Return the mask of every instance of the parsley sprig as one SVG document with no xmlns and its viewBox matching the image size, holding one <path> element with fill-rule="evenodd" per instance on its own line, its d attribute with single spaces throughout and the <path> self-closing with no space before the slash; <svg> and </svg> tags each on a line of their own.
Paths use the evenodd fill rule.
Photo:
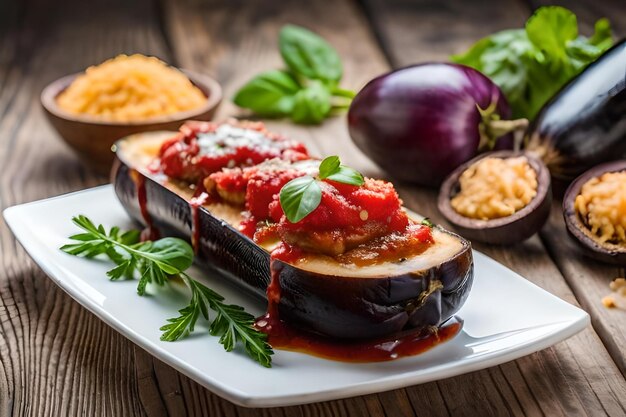
<svg viewBox="0 0 626 417">
<path fill-rule="evenodd" d="M 60 248 L 66 253 L 87 258 L 106 256 L 117 265 L 106 273 L 111 280 L 140 278 L 137 289 L 138 295 L 144 295 L 148 284 L 164 286 L 169 283 L 169 277 L 175 275 L 180 276 L 191 292 L 190 303 L 179 311 L 180 316 L 168 319 L 168 323 L 160 328 L 163 332 L 161 339 L 165 341 L 177 341 L 192 332 L 200 316 L 209 321 L 209 309 L 215 313 L 209 328 L 210 335 L 220 336 L 219 342 L 223 345 L 226 351 L 233 351 L 238 341 L 242 344 L 248 355 L 265 367 L 270 367 L 272 351 L 265 334 L 260 332 L 253 327 L 254 317 L 236 305 L 225 304 L 222 296 L 189 276 L 184 271 L 192 265 L 194 253 L 190 245 L 182 239 L 168 237 L 154 241 L 140 242 L 140 231 L 134 230 L 123 232 L 117 227 L 113 227 L 107 232 L 101 224 L 97 226 L 86 216 L 80 215 L 71 219 L 83 232 L 69 237 L 78 243 L 66 244 Z"/>
<path fill-rule="evenodd" d="M 279 195 L 279 200 L 284 213 L 288 220 L 293 223 L 297 223 L 308 215 L 318 207 L 321 202 L 322 192 L 320 185 L 321 180 L 328 180 L 351 185 L 360 186 L 364 184 L 364 179 L 362 174 L 352 168 L 342 165 L 338 156 L 329 156 L 322 161 L 319 166 L 319 174 L 315 177 L 308 175 L 296 178 L 288 182 L 281 189 Z"/>
</svg>

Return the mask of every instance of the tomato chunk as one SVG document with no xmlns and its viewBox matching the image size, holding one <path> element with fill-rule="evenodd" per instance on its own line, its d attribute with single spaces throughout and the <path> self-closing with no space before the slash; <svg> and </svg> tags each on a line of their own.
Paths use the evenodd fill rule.
<svg viewBox="0 0 626 417">
<path fill-rule="evenodd" d="M 297 161 L 309 158 L 307 149 L 303 144 L 272 133 L 266 130 L 262 123 L 226 123 L 220 124 L 204 122 L 189 122 L 181 127 L 181 133 L 171 140 L 164 143 L 159 152 L 161 170 L 170 177 L 191 182 L 197 182 L 205 177 L 226 167 L 230 168 L 252 166 L 273 158 L 283 159 L 289 161 Z"/>
</svg>

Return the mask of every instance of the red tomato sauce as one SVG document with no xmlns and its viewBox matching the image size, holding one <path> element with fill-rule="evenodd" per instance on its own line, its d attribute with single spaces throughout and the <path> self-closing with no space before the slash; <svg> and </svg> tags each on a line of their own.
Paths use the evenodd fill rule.
<svg viewBox="0 0 626 417">
<path fill-rule="evenodd" d="M 320 182 L 321 202 L 308 216 L 296 223 L 291 223 L 285 216 L 279 201 L 279 193 L 283 186 L 293 179 L 305 175 L 316 175 L 319 162 L 310 158 L 304 145 L 268 132 L 261 123 L 220 124 L 201 122 L 189 122 L 184 125 L 178 135 L 162 145 L 156 165 L 158 170 L 172 179 L 197 186 L 190 204 L 192 215 L 192 245 L 197 252 L 200 240 L 199 207 L 217 201 L 222 201 L 242 208 L 243 214 L 239 230 L 258 243 L 278 241 L 278 245 L 271 253 L 271 279 L 267 289 L 268 309 L 266 314 L 256 320 L 255 326 L 267 334 L 269 342 L 274 348 L 303 352 L 329 359 L 353 362 L 371 362 L 391 360 L 423 352 L 455 336 L 461 329 L 463 323 L 453 320 L 438 329 L 423 329 L 373 340 L 332 340 L 289 325 L 280 319 L 278 308 L 281 298 L 280 261 L 293 264 L 311 254 L 332 257 L 336 262 L 363 267 L 384 262 L 401 262 L 426 250 L 434 243 L 431 228 L 411 220 L 403 209 L 402 202 L 391 183 L 367 178 L 362 186 L 356 186 L 325 180 Z M 141 211 L 149 227 L 145 233 L 151 237 L 156 236 L 147 208 L 145 184 L 137 182 Z"/>
<path fill-rule="evenodd" d="M 307 149 L 303 144 L 268 132 L 262 123 L 247 122 L 234 124 L 226 123 L 220 124 L 208 122 L 189 122 L 181 127 L 179 134 L 164 143 L 159 152 L 160 161 L 159 166 L 163 173 L 172 178 L 193 182 L 197 181 L 225 167 L 232 168 L 238 166 L 251 166 L 273 158 L 278 158 L 290 161 L 295 161 L 309 158 Z"/>
<path fill-rule="evenodd" d="M 268 342 L 276 349 L 301 352 L 331 360 L 356 363 L 389 361 L 422 353 L 436 346 L 449 340 L 458 334 L 462 327 L 462 322 L 455 317 L 439 328 L 419 329 L 374 339 L 360 340 L 343 340 L 331 339 L 290 325 L 280 319 L 278 306 L 281 298 L 280 276 L 281 266 L 276 260 L 287 262 L 294 262 L 303 255 L 300 250 L 282 243 L 271 253 L 271 279 L 267 289 L 268 308 L 266 314 L 256 319 L 255 327 L 268 335 Z"/>
</svg>

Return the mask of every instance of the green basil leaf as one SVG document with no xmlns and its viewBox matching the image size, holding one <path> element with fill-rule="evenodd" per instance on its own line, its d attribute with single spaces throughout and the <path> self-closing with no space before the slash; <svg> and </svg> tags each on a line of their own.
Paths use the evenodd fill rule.
<svg viewBox="0 0 626 417">
<path fill-rule="evenodd" d="M 324 179 L 338 171 L 340 166 L 340 160 L 338 156 L 329 156 L 324 159 L 320 164 L 319 169 L 319 178 Z"/>
<path fill-rule="evenodd" d="M 279 200 L 282 208 L 288 220 L 293 223 L 297 223 L 318 207 L 321 201 L 322 192 L 320 186 L 312 176 L 304 176 L 293 179 L 283 186 L 279 195 Z"/>
<path fill-rule="evenodd" d="M 341 165 L 336 173 L 331 174 L 325 179 L 351 185 L 360 186 L 364 184 L 364 178 L 362 174 L 352 168 L 342 165 Z"/>
<path fill-rule="evenodd" d="M 567 59 L 566 48 L 567 43 L 577 38 L 578 34 L 578 27 L 576 15 L 567 9 L 559 6 L 548 6 L 539 8 L 528 20 L 526 24 L 526 32 L 529 39 L 537 48 L 545 52 L 551 60 L 559 61 L 563 61 Z"/>
<path fill-rule="evenodd" d="M 295 96 L 294 106 L 291 114 L 291 118 L 294 122 L 304 124 L 317 124 L 323 121 L 329 113 L 331 109 L 330 93 L 321 83 L 317 82 L 306 88 L 299 91 Z"/>
<path fill-rule="evenodd" d="M 240 89 L 233 98 L 234 103 L 241 107 L 249 109 L 260 115 L 271 116 L 284 116 L 288 115 L 292 112 L 295 100 L 295 94 L 301 89 L 296 81 L 288 72 L 279 70 L 273 70 L 259 74 Z"/>
<path fill-rule="evenodd" d="M 295 73 L 310 79 L 316 79 L 335 84 L 341 79 L 343 71 L 341 62 L 338 54 L 335 49 L 322 38 L 314 33 L 301 27 L 293 25 L 286 25 L 281 29 L 279 37 L 279 48 L 282 56 L 289 69 Z"/>
<path fill-rule="evenodd" d="M 425 219 L 424 217 L 420 223 L 422 225 L 427 226 L 430 228 L 432 228 L 436 225 L 429 219 L 431 218 L 425 217 Z"/>
</svg>

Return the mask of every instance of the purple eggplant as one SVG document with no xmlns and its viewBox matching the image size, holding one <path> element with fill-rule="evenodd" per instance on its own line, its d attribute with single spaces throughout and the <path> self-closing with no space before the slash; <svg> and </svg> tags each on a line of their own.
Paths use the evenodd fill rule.
<svg viewBox="0 0 626 417">
<path fill-rule="evenodd" d="M 356 145 L 375 162 L 395 178 L 429 186 L 438 186 L 447 175 L 460 165 L 476 156 L 480 152 L 488 150 L 513 149 L 512 130 L 525 127 L 526 120 L 516 121 L 507 120 L 512 113 L 502 92 L 491 80 L 478 71 L 463 65 L 444 63 L 427 63 L 396 70 L 373 79 L 354 98 L 348 114 L 350 136 Z"/>
<path fill-rule="evenodd" d="M 605 53 L 559 91 L 540 111 L 527 132 L 525 140 L 527 150 L 542 158 L 555 179 L 568 183 L 586 171 L 601 163 L 626 158 L 626 40 L 622 40 Z"/>
<path fill-rule="evenodd" d="M 279 315 L 290 323 L 332 338 L 349 339 L 369 339 L 387 336 L 405 330 L 440 326 L 459 310 L 467 298 L 473 281 L 473 264 L 471 246 L 468 241 L 439 227 L 433 227 L 434 242 L 426 251 L 398 262 L 386 262 L 356 269 L 344 266 L 329 257 L 307 263 L 306 269 L 278 260 L 274 261 L 280 287 Z M 190 240 L 197 234 L 197 263 L 208 271 L 224 275 L 235 284 L 263 299 L 270 280 L 270 253 L 235 229 L 240 220 L 240 208 L 233 207 L 214 210 L 210 205 L 194 209 L 189 202 L 193 191 L 179 182 L 171 182 L 151 172 L 147 165 L 156 158 L 154 152 L 176 132 L 147 132 L 119 140 L 116 145 L 116 161 L 111 176 L 118 199 L 132 218 L 148 227 L 145 214 L 163 236 L 181 237 Z M 231 215 L 221 218 L 215 213 L 226 213 L 232 209 Z"/>
</svg>

